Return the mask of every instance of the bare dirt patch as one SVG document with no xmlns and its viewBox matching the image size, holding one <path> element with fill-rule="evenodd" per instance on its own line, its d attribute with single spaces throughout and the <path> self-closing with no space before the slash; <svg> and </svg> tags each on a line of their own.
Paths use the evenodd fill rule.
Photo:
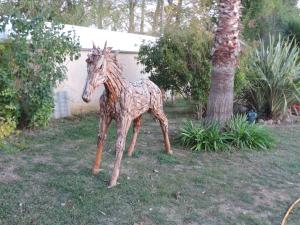
<svg viewBox="0 0 300 225">
<path fill-rule="evenodd" d="M 15 173 L 16 166 L 13 164 L 9 164 L 11 165 L 0 165 L 0 183 L 8 183 L 21 180 L 21 177 Z"/>
</svg>

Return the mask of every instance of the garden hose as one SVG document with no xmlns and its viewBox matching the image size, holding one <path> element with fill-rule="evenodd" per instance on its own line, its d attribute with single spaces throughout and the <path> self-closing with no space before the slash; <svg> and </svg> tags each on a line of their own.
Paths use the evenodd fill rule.
<svg viewBox="0 0 300 225">
<path fill-rule="evenodd" d="M 300 198 L 298 199 L 290 206 L 285 215 L 281 223 L 281 225 L 285 225 L 288 217 L 291 212 L 295 207 L 299 202 L 300 204 Z"/>
</svg>

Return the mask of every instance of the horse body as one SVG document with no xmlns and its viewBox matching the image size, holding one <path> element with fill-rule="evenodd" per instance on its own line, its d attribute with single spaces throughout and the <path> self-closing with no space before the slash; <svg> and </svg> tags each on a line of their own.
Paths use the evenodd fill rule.
<svg viewBox="0 0 300 225">
<path fill-rule="evenodd" d="M 133 83 L 128 82 L 124 89 L 121 90 L 119 98 L 115 101 L 109 102 L 109 91 L 106 89 L 100 98 L 100 113 L 101 115 L 109 113 L 113 119 L 122 118 L 122 114 L 125 113 L 119 109 L 123 108 L 128 116 L 131 120 L 138 118 L 142 114 L 146 112 L 150 112 L 160 110 L 162 110 L 162 104 L 163 104 L 161 92 L 160 90 L 154 83 L 147 79 L 143 79 Z"/>
<path fill-rule="evenodd" d="M 149 111 L 160 123 L 164 139 L 165 151 L 170 154 L 172 153 L 169 141 L 168 132 L 168 122 L 163 110 L 163 103 L 162 94 L 160 90 L 154 83 L 147 79 L 145 79 L 132 83 L 125 80 L 122 76 L 122 71 L 117 61 L 116 56 L 110 53 L 110 49 L 105 47 L 101 53 L 100 49 L 94 47 L 87 60 L 88 66 L 88 77 L 82 97 L 84 101 L 88 102 L 92 93 L 99 85 L 104 84 L 105 90 L 101 96 L 99 101 L 100 107 L 100 115 L 101 119 L 99 129 L 97 151 L 93 167 L 93 174 L 98 174 L 100 170 L 100 166 L 103 148 L 109 126 L 113 118 L 116 122 L 117 128 L 116 157 L 109 187 L 115 186 L 119 175 L 121 160 L 123 155 L 127 133 L 131 123 L 133 120 L 133 134 L 131 143 L 128 149 L 128 155 L 131 156 L 134 150 L 138 133 L 140 129 L 141 125 L 142 114 Z"/>
</svg>

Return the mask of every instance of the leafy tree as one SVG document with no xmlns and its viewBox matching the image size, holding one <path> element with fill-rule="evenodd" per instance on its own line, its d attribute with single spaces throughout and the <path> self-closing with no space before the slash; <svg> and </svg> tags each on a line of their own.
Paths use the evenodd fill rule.
<svg viewBox="0 0 300 225">
<path fill-rule="evenodd" d="M 18 109 L 17 124 L 22 127 L 27 126 L 43 126 L 47 124 L 52 114 L 54 105 L 53 98 L 53 89 L 57 83 L 65 79 L 66 67 L 64 63 L 68 56 L 72 61 L 79 56 L 79 44 L 74 32 L 63 32 L 63 25 L 46 23 L 43 17 L 36 17 L 30 20 L 26 17 L 3 17 L 1 22 L 3 31 L 9 20 L 11 24 L 11 32 L 5 43 L 8 50 L 2 52 L 1 68 L 4 68 L 1 74 L 1 79 L 7 83 L 6 87 L 10 88 L 10 90 L 14 90 L 13 96 L 16 103 L 17 101 Z M 2 96 L 0 101 L 3 102 L 8 96 Z M 13 97 L 10 95 L 9 98 Z"/>
<path fill-rule="evenodd" d="M 261 38 L 268 40 L 269 33 L 274 34 L 280 33 L 287 36 L 296 35 L 298 42 L 300 39 L 299 32 L 300 34 L 300 21 L 299 10 L 296 6 L 297 1 L 295 0 L 242 0 L 243 6 L 243 16 L 242 18 L 244 30 L 243 31 L 243 35 L 246 40 L 257 40 Z"/>
<path fill-rule="evenodd" d="M 48 21 L 54 21 L 66 24 L 72 24 L 76 25 L 89 26 L 93 25 L 99 28 L 121 31 L 139 32 L 157 35 L 162 34 L 162 30 L 171 30 L 181 26 L 187 26 L 194 21 L 203 24 L 207 24 L 210 26 L 212 14 L 214 14 L 217 0 L 168 0 L 167 2 L 163 0 L 142 0 L 138 1 L 134 0 L 119 0 L 117 1 L 111 0 L 43 0 L 39 1 L 31 0 L 2 0 L 0 3 L 0 15 L 11 15 L 15 14 L 24 15 L 30 18 L 43 14 Z"/>
<path fill-rule="evenodd" d="M 145 72 L 152 74 L 149 78 L 165 90 L 171 90 L 179 93 L 185 97 L 191 97 L 196 100 L 200 100 L 204 103 L 206 102 L 209 85 L 209 76 L 211 67 L 210 60 L 210 54 L 212 35 L 204 29 L 193 27 L 190 27 L 179 30 L 175 33 L 167 33 L 154 44 L 144 44 L 140 49 L 138 58 L 139 62 L 145 65 Z"/>
</svg>

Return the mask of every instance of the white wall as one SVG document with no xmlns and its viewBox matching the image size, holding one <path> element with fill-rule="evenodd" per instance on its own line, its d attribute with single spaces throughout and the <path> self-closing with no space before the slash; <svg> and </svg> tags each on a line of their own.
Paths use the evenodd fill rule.
<svg viewBox="0 0 300 225">
<path fill-rule="evenodd" d="M 72 115 L 73 114 L 95 110 L 99 108 L 98 100 L 104 89 L 103 87 L 96 90 L 92 97 L 91 102 L 87 103 L 83 102 L 81 98 L 87 75 L 87 66 L 85 61 L 87 57 L 88 51 L 81 51 L 81 56 L 78 60 L 74 61 L 70 61 L 66 62 L 68 70 L 67 75 L 67 79 L 63 82 L 55 89 L 55 93 L 61 91 L 66 91 L 68 96 L 69 109 Z M 131 81 L 135 81 L 148 76 L 147 74 L 141 74 L 142 65 L 137 65 L 137 53 L 124 53 L 120 52 L 118 56 L 118 59 L 123 68 L 123 75 L 127 80 Z M 57 103 L 56 105 L 56 111 L 57 109 Z"/>
</svg>

